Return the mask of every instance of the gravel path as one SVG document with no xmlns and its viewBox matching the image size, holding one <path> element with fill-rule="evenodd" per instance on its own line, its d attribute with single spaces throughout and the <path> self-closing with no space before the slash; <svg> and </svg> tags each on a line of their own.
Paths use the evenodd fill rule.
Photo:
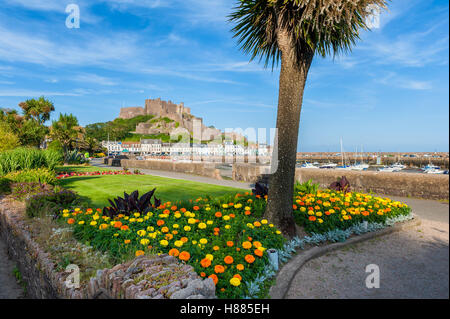
<svg viewBox="0 0 450 319">
<path fill-rule="evenodd" d="M 335 299 L 352 298 L 363 299 L 376 298 L 449 298 L 449 241 L 448 204 L 421 200 L 407 200 L 413 209 L 422 218 L 422 224 L 413 228 L 381 237 L 344 248 L 330 253 L 309 262 L 298 272 L 286 297 L 292 299 L 301 298 L 331 298 Z M 379 266 L 380 274 L 380 288 L 367 289 L 365 284 L 367 275 L 365 267 L 370 264 L 375 264 Z M 429 207 L 434 207 L 433 213 Z"/>
<path fill-rule="evenodd" d="M 3 241 L 0 239 L 0 299 L 14 299 L 23 298 L 24 291 L 18 284 L 13 274 L 13 270 L 15 266 L 14 262 L 8 258 L 8 256 L 6 253 L 6 247 Z"/>
</svg>

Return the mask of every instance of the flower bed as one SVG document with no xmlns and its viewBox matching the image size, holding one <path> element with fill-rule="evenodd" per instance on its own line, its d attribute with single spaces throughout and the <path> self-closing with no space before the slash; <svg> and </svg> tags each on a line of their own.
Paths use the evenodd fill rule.
<svg viewBox="0 0 450 319">
<path fill-rule="evenodd" d="M 63 179 L 72 177 L 83 176 L 89 176 L 110 175 L 143 175 L 143 173 L 138 172 L 118 171 L 94 171 L 90 172 L 72 172 L 68 173 L 66 172 L 60 173 L 55 177 L 58 179 Z"/>
<path fill-rule="evenodd" d="M 384 224 L 388 218 L 409 215 L 411 210 L 406 204 L 386 198 L 382 198 L 360 193 L 352 192 L 345 193 L 328 190 L 319 190 L 314 194 L 308 194 L 301 192 L 297 194 L 293 205 L 294 211 L 294 216 L 298 224 L 304 227 L 307 232 L 312 233 L 324 233 L 336 229 L 340 229 L 344 230 L 349 228 L 364 221 Z"/>
<path fill-rule="evenodd" d="M 281 251 L 286 250 L 286 241 L 279 231 L 262 216 L 266 203 L 266 199 L 246 193 L 245 195 L 238 194 L 234 197 L 215 199 L 201 198 L 185 203 L 175 203 L 167 202 L 147 213 L 136 212 L 129 216 L 121 214 L 114 218 L 103 215 L 102 209 L 72 210 L 65 210 L 62 215 L 64 222 L 74 227 L 74 236 L 101 251 L 106 251 L 118 262 L 147 254 L 167 253 L 191 265 L 200 276 L 212 278 L 216 284 L 218 298 L 242 298 L 248 296 L 256 297 L 252 291 L 252 284 L 262 278 L 261 274 L 267 271 L 269 262 L 266 250 L 271 247 Z M 357 193 L 343 193 L 332 191 L 319 191 L 315 194 L 307 194 L 299 193 L 294 200 L 295 215 L 297 222 L 313 235 L 339 230 L 352 229 L 364 221 L 381 225 L 396 217 L 409 215 L 410 209 L 406 204 Z"/>
</svg>

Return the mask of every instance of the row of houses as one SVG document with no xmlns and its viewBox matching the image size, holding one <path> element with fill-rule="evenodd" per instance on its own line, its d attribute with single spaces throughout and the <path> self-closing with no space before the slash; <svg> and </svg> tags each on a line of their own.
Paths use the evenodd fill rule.
<svg viewBox="0 0 450 319">
<path fill-rule="evenodd" d="M 144 156 L 159 156 L 189 155 L 204 156 L 230 156 L 234 155 L 241 156 L 247 155 L 254 156 L 268 156 L 270 153 L 270 147 L 266 144 L 250 145 L 246 147 L 242 145 L 237 145 L 232 142 L 225 142 L 222 144 L 211 143 L 207 144 L 183 143 L 164 143 L 160 140 L 154 139 L 143 139 L 139 142 L 129 142 L 103 141 L 101 146 L 105 147 L 110 155 L 129 154 Z"/>
</svg>

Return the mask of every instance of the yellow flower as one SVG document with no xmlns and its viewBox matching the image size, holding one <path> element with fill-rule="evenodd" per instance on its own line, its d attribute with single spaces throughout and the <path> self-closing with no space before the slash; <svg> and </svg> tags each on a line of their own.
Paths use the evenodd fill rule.
<svg viewBox="0 0 450 319">
<path fill-rule="evenodd" d="M 195 241 L 194 239 L 192 242 L 193 245 L 196 245 L 197 243 L 196 239 Z"/>
<path fill-rule="evenodd" d="M 77 223 L 80 225 L 84 225 L 85 221 L 81 221 Z"/>
<path fill-rule="evenodd" d="M 269 227 L 273 228 L 274 226 L 274 224 L 269 224 Z"/>
<path fill-rule="evenodd" d="M 199 223 L 198 228 L 203 229 L 205 229 L 207 227 L 205 223 Z"/>
<path fill-rule="evenodd" d="M 209 241 L 207 239 L 203 238 L 202 239 L 201 238 L 199 242 L 201 243 L 199 244 L 205 244 Z"/>
<path fill-rule="evenodd" d="M 305 212 L 306 210 L 306 208 L 302 206 L 300 209 L 301 212 Z"/>
<path fill-rule="evenodd" d="M 140 213 L 134 213 L 135 218 L 136 217 L 140 217 Z"/>
<path fill-rule="evenodd" d="M 69 213 L 69 210 L 68 209 L 64 209 L 63 212 L 64 213 Z"/>
<path fill-rule="evenodd" d="M 184 230 L 186 231 L 190 231 L 191 229 L 191 227 L 189 226 L 184 226 Z"/>
<path fill-rule="evenodd" d="M 148 226 L 147 229 L 147 231 L 153 232 L 154 231 L 154 227 L 152 226 Z"/>
<path fill-rule="evenodd" d="M 276 234 L 280 235 L 282 233 L 278 230 L 277 229 Z"/>
<path fill-rule="evenodd" d="M 210 207 L 206 207 L 205 209 L 206 211 L 210 211 L 212 209 Z"/>
<path fill-rule="evenodd" d="M 146 231 L 144 230 L 139 230 L 137 233 L 138 235 L 142 237 L 146 235 Z"/>
<path fill-rule="evenodd" d="M 176 213 L 175 215 L 174 213 L 175 218 L 179 219 L 182 215 L 180 213 Z"/>
<path fill-rule="evenodd" d="M 160 245 L 165 247 L 166 246 L 168 245 L 168 241 L 166 240 L 161 240 L 160 243 Z"/>
<path fill-rule="evenodd" d="M 323 223 L 323 221 L 320 217 L 318 220 L 319 223 Z"/>
<path fill-rule="evenodd" d="M 193 218 L 189 218 L 188 221 L 189 224 L 195 224 L 196 222 L 197 221 Z"/>
<path fill-rule="evenodd" d="M 69 214 L 68 213 L 64 213 L 63 216 L 65 218 L 69 217 Z"/>
<path fill-rule="evenodd" d="M 227 221 L 230 220 L 230 216 L 229 215 L 225 215 L 224 217 L 223 215 L 223 220 Z"/>
<path fill-rule="evenodd" d="M 207 221 L 207 225 L 212 225 L 213 223 L 213 221 L 209 220 Z"/>
<path fill-rule="evenodd" d="M 250 211 L 251 209 L 251 207 L 247 206 L 244 208 L 246 211 Z"/>
<path fill-rule="evenodd" d="M 174 242 L 174 244 L 176 247 L 180 247 L 183 246 L 183 242 L 180 240 L 178 240 Z"/>
<path fill-rule="evenodd" d="M 322 212 L 320 212 L 320 211 L 316 213 L 316 216 L 321 217 L 323 215 Z"/>
<path fill-rule="evenodd" d="M 228 209 L 228 204 L 223 204 L 222 207 L 226 209 L 227 207 Z"/>
<path fill-rule="evenodd" d="M 232 227 L 229 225 L 225 225 L 225 229 L 230 229 Z"/>
<path fill-rule="evenodd" d="M 207 254 L 205 258 L 210 259 L 208 260 L 213 261 L 214 257 L 212 254 Z"/>
<path fill-rule="evenodd" d="M 267 219 L 263 219 L 262 221 L 261 219 L 261 224 L 265 225 L 266 223 L 267 225 L 268 221 Z"/>
<path fill-rule="evenodd" d="M 241 283 L 241 282 L 238 278 L 232 277 L 234 278 L 230 279 L 230 284 L 236 287 L 240 285 Z"/>
<path fill-rule="evenodd" d="M 143 245 L 148 245 L 150 242 L 150 240 L 148 239 L 141 239 L 140 243 Z"/>
<path fill-rule="evenodd" d="M 97 224 L 97 222 L 95 221 L 93 221 L 89 224 L 92 226 L 98 225 Z"/>
</svg>

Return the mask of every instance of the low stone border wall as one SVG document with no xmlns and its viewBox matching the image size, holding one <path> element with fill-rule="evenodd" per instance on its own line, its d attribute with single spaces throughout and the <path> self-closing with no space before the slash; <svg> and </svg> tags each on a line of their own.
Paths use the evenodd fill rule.
<svg viewBox="0 0 450 319">
<path fill-rule="evenodd" d="M 193 267 L 179 262 L 176 258 L 163 254 L 159 256 L 143 256 L 129 262 L 117 265 L 111 269 L 98 270 L 96 277 L 91 278 L 89 282 L 79 288 L 67 288 L 65 283 L 69 273 L 55 271 L 56 265 L 30 235 L 29 228 L 22 214 L 5 208 L 0 201 L 0 240 L 5 240 L 8 255 L 15 261 L 22 276 L 22 280 L 26 283 L 27 297 L 39 299 L 108 299 L 112 298 L 123 299 L 200 299 L 215 298 L 215 285 L 211 278 L 203 280 L 195 272 Z"/>
<path fill-rule="evenodd" d="M 177 172 L 193 174 L 217 179 L 221 180 L 220 170 L 216 168 L 215 163 L 188 163 L 168 161 L 158 160 L 121 160 L 121 166 L 131 169 L 146 169 Z"/>
<path fill-rule="evenodd" d="M 420 219 L 414 215 L 414 219 L 374 232 L 358 235 L 350 238 L 344 242 L 324 245 L 325 246 L 317 246 L 305 251 L 299 249 L 299 253 L 282 267 L 277 274 L 275 285 L 271 287 L 269 294 L 274 299 L 284 299 L 290 288 L 292 282 L 296 275 L 306 263 L 325 254 L 342 248 L 346 246 L 351 245 L 371 239 L 396 232 L 420 225 L 421 223 Z"/>
<path fill-rule="evenodd" d="M 316 169 L 296 168 L 295 180 L 302 183 L 312 179 L 314 183 L 319 183 L 322 188 L 326 188 L 340 177 L 345 176 L 349 181 L 353 191 L 370 192 L 392 196 L 413 197 L 428 199 L 449 199 L 449 175 L 433 174 L 422 174 L 394 172 L 352 171 L 338 170 Z M 260 166 L 248 164 L 234 164 L 232 176 L 235 181 L 255 182 L 261 174 L 268 174 L 268 166 Z"/>
</svg>

